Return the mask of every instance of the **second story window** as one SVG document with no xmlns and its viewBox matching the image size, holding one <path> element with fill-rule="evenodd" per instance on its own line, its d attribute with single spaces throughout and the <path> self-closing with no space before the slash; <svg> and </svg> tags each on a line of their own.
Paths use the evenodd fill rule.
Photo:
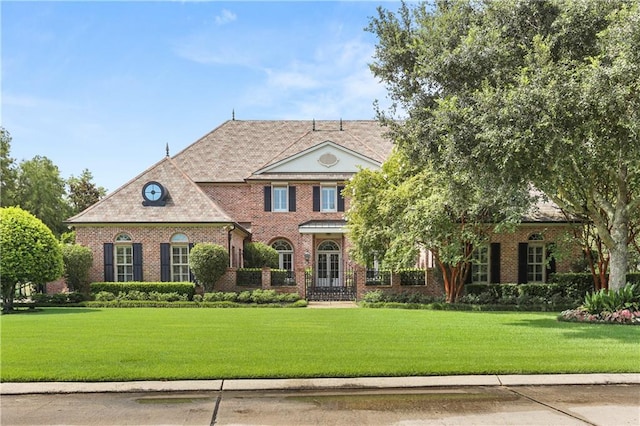
<svg viewBox="0 0 640 426">
<path fill-rule="evenodd" d="M 273 186 L 273 212 L 284 212 L 288 211 L 288 195 L 287 186 Z"/>
<path fill-rule="evenodd" d="M 264 211 L 283 212 L 296 212 L 296 187 L 285 184 L 277 184 L 275 185 L 270 185 L 264 186 Z"/>
<path fill-rule="evenodd" d="M 337 211 L 337 200 L 336 193 L 337 191 L 335 186 L 321 186 L 321 212 L 333 212 Z"/>
<path fill-rule="evenodd" d="M 318 212 L 345 212 L 345 202 L 342 194 L 343 186 L 332 184 L 325 184 L 327 185 L 313 186 L 313 211 Z"/>
</svg>

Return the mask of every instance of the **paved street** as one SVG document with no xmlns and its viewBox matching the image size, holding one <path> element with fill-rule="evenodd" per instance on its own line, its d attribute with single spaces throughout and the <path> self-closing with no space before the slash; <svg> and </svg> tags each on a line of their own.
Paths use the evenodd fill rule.
<svg viewBox="0 0 640 426">
<path fill-rule="evenodd" d="M 240 390 L 245 386 L 236 386 L 237 390 L 222 390 L 61 393 L 3 393 L 1 401 L 1 425 L 10 425 L 350 425 L 640 425 L 640 383 L 626 384 L 587 384 L 565 385 L 438 386 L 393 388 L 340 389 L 336 387 L 321 389 L 307 389 L 291 387 L 276 389 Z"/>
</svg>

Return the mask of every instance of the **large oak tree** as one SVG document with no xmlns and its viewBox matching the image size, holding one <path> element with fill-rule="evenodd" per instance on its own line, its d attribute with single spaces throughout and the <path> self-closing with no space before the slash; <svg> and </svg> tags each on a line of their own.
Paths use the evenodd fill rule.
<svg viewBox="0 0 640 426">
<path fill-rule="evenodd" d="M 431 164 L 452 174 L 473 169 L 477 179 L 499 179 L 524 191 L 530 184 L 542 191 L 569 214 L 593 224 L 610 258 L 610 289 L 624 286 L 628 263 L 628 248 L 640 220 L 640 9 L 638 2 L 612 1 L 540 1 L 439 1 L 410 8 L 403 4 L 396 14 L 380 9 L 369 28 L 379 39 L 371 69 L 387 85 L 394 107 L 389 111 L 380 111 L 381 118 L 391 126 L 393 138 L 414 164 Z M 397 107 L 404 114 L 402 121 L 392 121 Z"/>
</svg>

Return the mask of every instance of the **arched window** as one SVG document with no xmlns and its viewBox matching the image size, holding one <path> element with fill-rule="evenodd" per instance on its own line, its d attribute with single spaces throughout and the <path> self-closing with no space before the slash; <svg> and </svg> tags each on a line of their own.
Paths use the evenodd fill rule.
<svg viewBox="0 0 640 426">
<path fill-rule="evenodd" d="M 337 243 L 333 241 L 323 241 L 318 247 L 318 251 L 339 251 L 340 249 Z"/>
<path fill-rule="evenodd" d="M 177 233 L 179 234 L 174 234 L 171 239 L 171 242 L 174 243 L 188 243 L 188 238 L 185 234 Z"/>
<path fill-rule="evenodd" d="M 288 241 L 284 240 L 275 240 L 271 245 L 271 247 L 278 251 L 279 257 L 279 268 L 291 271 L 293 268 L 293 249 L 291 245 Z"/>
<path fill-rule="evenodd" d="M 175 282 L 188 282 L 190 277 L 189 270 L 189 242 L 188 238 L 185 234 L 180 233 L 172 235 L 171 241 L 171 280 Z"/>
<path fill-rule="evenodd" d="M 125 233 L 121 233 L 116 236 L 114 250 L 115 248 L 115 275 L 116 281 L 121 282 L 134 281 L 133 264 L 133 245 L 131 236 Z"/>
</svg>

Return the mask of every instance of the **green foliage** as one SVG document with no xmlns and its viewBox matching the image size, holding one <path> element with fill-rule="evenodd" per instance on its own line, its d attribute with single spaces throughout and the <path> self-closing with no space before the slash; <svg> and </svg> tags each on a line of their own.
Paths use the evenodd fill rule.
<svg viewBox="0 0 640 426">
<path fill-rule="evenodd" d="M 88 283 L 89 285 L 89 271 L 93 263 L 93 254 L 90 248 L 75 244 L 62 244 L 62 254 L 64 266 L 64 274 L 67 285 L 71 291 L 77 291 L 85 293 L 89 292 Z"/>
<path fill-rule="evenodd" d="M 63 274 L 63 261 L 60 246 L 53 234 L 41 221 L 28 212 L 17 207 L 0 208 L 0 246 L 2 250 L 0 258 L 0 275 L 2 279 L 3 311 L 11 311 L 16 285 L 20 283 L 44 284 L 55 280 Z"/>
<path fill-rule="evenodd" d="M 14 205 L 14 200 L 16 187 L 17 171 L 15 159 L 10 156 L 11 142 L 11 135 L 5 128 L 0 126 L 0 207 L 5 207 Z"/>
<path fill-rule="evenodd" d="M 66 193 L 64 180 L 60 175 L 59 170 L 48 157 L 35 156 L 32 160 L 21 161 L 18 172 L 15 203 L 41 220 L 55 235 L 59 235 L 67 230 L 63 222 L 69 216 L 70 208 L 65 199 Z"/>
<path fill-rule="evenodd" d="M 86 299 L 82 293 L 78 292 L 71 292 L 67 293 L 61 292 L 63 293 L 45 294 L 40 293 L 36 294 L 32 294 L 31 298 L 37 305 L 44 306 L 55 305 L 76 304 L 82 302 Z"/>
<path fill-rule="evenodd" d="M 189 266 L 195 278 L 199 284 L 203 285 L 206 291 L 212 291 L 215 284 L 225 273 L 229 264 L 229 256 L 227 250 L 223 247 L 219 245 L 210 243 L 198 243 L 191 249 L 189 257 Z"/>
<path fill-rule="evenodd" d="M 525 194 L 532 184 L 567 212 L 594 225 L 611 258 L 611 287 L 618 288 L 624 285 L 631 229 L 640 225 L 640 139 L 638 130 L 640 103 L 640 58 L 637 47 L 640 41 L 640 3 L 622 1 L 558 2 L 551 0 L 520 2 L 501 1 L 477 3 L 470 1 L 423 3 L 411 8 L 403 4 L 396 14 L 381 9 L 367 28 L 379 38 L 371 70 L 388 88 L 395 103 L 388 114 L 379 110 L 381 117 L 390 127 L 394 140 L 414 165 L 428 164 L 464 183 L 470 171 L 479 187 L 492 189 L 496 197 L 511 201 L 507 188 L 520 188 Z M 407 119 L 394 121 L 388 119 L 399 105 Z"/>
<path fill-rule="evenodd" d="M 613 312 L 627 309 L 633 311 L 640 311 L 640 284 L 628 284 L 618 290 L 611 290 L 603 289 L 586 295 L 582 306 L 589 314 L 599 314 L 603 312 Z"/>
<path fill-rule="evenodd" d="M 97 202 L 105 196 L 107 192 L 105 188 L 96 186 L 92 181 L 93 177 L 91 173 L 88 169 L 84 169 L 80 177 L 76 177 L 72 176 L 66 181 L 69 188 L 69 198 L 72 209 L 72 214 L 77 214 Z"/>
<path fill-rule="evenodd" d="M 289 303 L 293 303 L 301 299 L 298 293 L 278 293 L 274 290 L 267 290 L 258 289 L 251 291 L 244 291 L 240 293 L 230 292 L 219 292 L 205 293 L 203 297 L 203 302 L 237 302 L 241 304 L 247 304 L 251 303 L 260 304 Z"/>
<path fill-rule="evenodd" d="M 263 267 L 278 268 L 279 264 L 279 254 L 275 249 L 261 242 L 251 242 L 244 245 L 244 264 L 245 268 L 261 268 Z"/>
<path fill-rule="evenodd" d="M 153 292 L 166 294 L 167 293 L 176 293 L 187 297 L 192 298 L 195 292 L 195 284 L 187 282 L 95 282 L 90 284 L 90 290 L 92 294 L 96 295 L 101 292 L 108 292 L 117 295 L 121 293 L 138 292 L 149 294 Z"/>
<path fill-rule="evenodd" d="M 461 299 L 461 303 L 485 305 L 511 305 L 524 307 L 545 306 L 556 307 L 575 306 L 579 304 L 585 293 L 580 290 L 584 277 L 591 281 L 591 274 L 567 274 L 567 277 L 557 278 L 557 282 L 538 284 L 469 284 L 465 286 L 466 295 Z"/>
</svg>

